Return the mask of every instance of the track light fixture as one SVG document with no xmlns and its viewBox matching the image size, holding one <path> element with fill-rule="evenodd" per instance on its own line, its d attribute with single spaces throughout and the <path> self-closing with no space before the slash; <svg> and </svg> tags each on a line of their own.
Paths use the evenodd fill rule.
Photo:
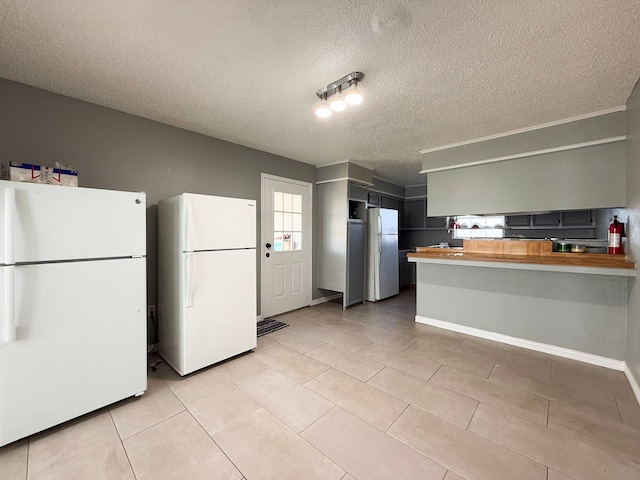
<svg viewBox="0 0 640 480">
<path fill-rule="evenodd" d="M 353 72 L 331 83 L 324 88 L 317 90 L 316 93 L 322 104 L 315 110 L 318 117 L 325 118 L 331 116 L 332 111 L 340 112 L 345 110 L 348 105 L 357 105 L 362 102 L 363 98 L 357 89 L 357 85 L 364 77 L 364 73 L 360 72 Z M 336 96 L 328 103 L 328 98 L 334 95 Z M 347 94 L 343 96 L 343 91 Z"/>
</svg>

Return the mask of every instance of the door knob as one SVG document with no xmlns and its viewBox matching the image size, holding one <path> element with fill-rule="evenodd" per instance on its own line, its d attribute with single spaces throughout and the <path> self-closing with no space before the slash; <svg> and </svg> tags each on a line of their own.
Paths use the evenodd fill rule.
<svg viewBox="0 0 640 480">
<path fill-rule="evenodd" d="M 273 246 L 269 243 L 266 243 L 266 248 L 270 248 Z"/>
<path fill-rule="evenodd" d="M 266 255 L 267 259 L 268 258 L 270 257 L 270 253 L 267 252 Z"/>
</svg>

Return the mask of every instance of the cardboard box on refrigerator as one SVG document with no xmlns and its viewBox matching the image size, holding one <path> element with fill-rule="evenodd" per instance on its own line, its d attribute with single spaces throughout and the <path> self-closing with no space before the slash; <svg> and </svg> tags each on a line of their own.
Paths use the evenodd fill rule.
<svg viewBox="0 0 640 480">
<path fill-rule="evenodd" d="M 78 171 L 62 166 L 51 167 L 47 166 L 16 162 L 2 164 L 1 174 L 0 178 L 6 180 L 35 183 L 69 186 L 78 186 Z"/>
</svg>

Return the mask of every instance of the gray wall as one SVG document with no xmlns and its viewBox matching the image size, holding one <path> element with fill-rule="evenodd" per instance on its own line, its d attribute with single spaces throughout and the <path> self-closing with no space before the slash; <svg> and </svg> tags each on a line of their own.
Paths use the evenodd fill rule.
<svg viewBox="0 0 640 480">
<path fill-rule="evenodd" d="M 404 198 L 404 187 L 397 185 L 377 177 L 373 177 L 373 186 L 369 189 L 379 192 L 384 193 L 398 197 Z"/>
<path fill-rule="evenodd" d="M 625 135 L 625 113 L 621 111 L 533 130 L 441 150 L 422 155 L 423 169 L 438 168 L 499 157 L 577 144 Z"/>
<path fill-rule="evenodd" d="M 468 266 L 417 263 L 418 290 L 416 311 L 418 315 L 519 338 L 562 347 L 618 360 L 623 360 L 625 348 L 627 289 L 627 277 Z"/>
<path fill-rule="evenodd" d="M 628 138 L 626 142 L 626 158 L 627 206 L 626 211 L 628 215 L 627 226 L 627 252 L 636 262 L 640 262 L 640 83 L 636 85 L 627 103 L 626 122 Z M 638 279 L 630 279 L 627 318 L 627 348 L 625 360 L 630 371 L 638 383 L 640 383 L 640 283 Z"/>
<path fill-rule="evenodd" d="M 316 167 L 289 159 L 227 142 L 13 82 L 0 78 L 0 162 L 15 161 L 49 165 L 59 162 L 72 165 L 79 171 L 79 186 L 120 190 L 143 191 L 147 193 L 148 271 L 148 304 L 157 304 L 157 201 L 185 192 L 257 199 L 258 203 L 258 233 L 260 221 L 261 172 L 314 183 L 316 179 Z M 314 283 L 313 298 L 322 297 Z M 258 276 L 258 299 L 260 285 Z"/>
<path fill-rule="evenodd" d="M 625 112 L 621 111 L 481 141 L 424 154 L 422 158 L 423 171 L 427 172 L 429 191 L 428 216 L 476 214 L 498 214 L 560 210 L 572 210 L 625 207 Z M 539 154 L 549 149 L 560 149 L 552 152 Z"/>
<path fill-rule="evenodd" d="M 435 172 L 428 174 L 429 191 L 427 212 L 429 216 L 530 212 L 591 209 L 625 206 L 625 142 L 612 143 L 541 155 Z"/>
</svg>

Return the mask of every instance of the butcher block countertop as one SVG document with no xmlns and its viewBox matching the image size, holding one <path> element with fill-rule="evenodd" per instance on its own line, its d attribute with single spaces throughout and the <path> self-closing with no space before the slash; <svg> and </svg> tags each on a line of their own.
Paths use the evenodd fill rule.
<svg viewBox="0 0 640 480">
<path fill-rule="evenodd" d="M 488 267 L 492 263 L 501 264 L 516 264 L 511 268 L 519 268 L 515 265 L 528 266 L 549 266 L 548 270 L 575 271 L 585 273 L 603 273 L 597 269 L 626 269 L 626 273 L 618 273 L 627 276 L 635 276 L 635 263 L 627 259 L 625 255 L 581 253 L 567 253 L 553 252 L 553 242 L 549 240 L 485 240 L 464 240 L 462 248 L 441 248 L 417 247 L 415 252 L 407 255 L 410 261 L 418 262 L 432 260 L 436 263 L 442 263 L 449 261 L 471 262 L 475 265 L 482 265 L 477 262 L 486 262 Z M 527 269 L 542 269 L 533 267 Z"/>
</svg>

